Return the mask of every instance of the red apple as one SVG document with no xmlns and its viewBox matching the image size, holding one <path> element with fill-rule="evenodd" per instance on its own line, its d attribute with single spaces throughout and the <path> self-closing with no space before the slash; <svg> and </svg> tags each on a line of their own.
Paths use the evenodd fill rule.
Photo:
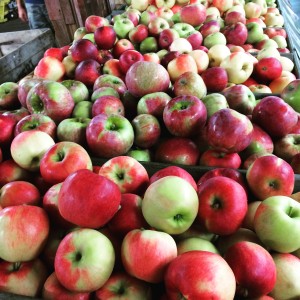
<svg viewBox="0 0 300 300">
<path fill-rule="evenodd" d="M 148 173 L 143 165 L 135 159 L 131 157 L 127 156 L 118 156 L 110 159 L 103 164 L 99 170 L 98 174 L 107 178 L 114 182 L 119 188 L 122 193 L 128 193 L 143 194 L 148 185 L 149 181 Z"/>
<path fill-rule="evenodd" d="M 224 258 L 232 269 L 237 282 L 237 295 L 244 297 L 259 297 L 270 293 L 274 288 L 276 280 L 276 266 L 270 253 L 264 248 L 258 244 L 246 241 L 242 241 L 234 244 L 225 252 Z"/>
<path fill-rule="evenodd" d="M 252 121 L 260 126 L 264 130 L 272 137 L 281 137 L 287 134 L 291 131 L 298 121 L 298 117 L 296 111 L 281 98 L 276 96 L 267 96 L 260 100 L 260 102 L 254 107 L 252 115 Z"/>
<path fill-rule="evenodd" d="M 11 206 L 22 205 L 28 204 L 29 205 L 40 205 L 41 196 L 39 191 L 37 187 L 30 182 L 18 180 L 19 181 L 14 181 L 4 184 L 0 190 L 0 206 L 3 208 Z"/>
<path fill-rule="evenodd" d="M 160 124 L 158 120 L 154 115 L 148 114 L 140 114 L 135 117 L 134 118 L 131 122 L 134 132 L 134 145 L 140 148 L 145 149 L 152 147 L 157 144 L 161 135 L 161 129 Z"/>
<path fill-rule="evenodd" d="M 21 167 L 12 159 L 8 159 L 3 161 L 0 163 L 0 187 L 4 186 L 6 184 L 17 180 L 28 181 L 33 178 L 32 177 L 32 173 L 29 171 Z"/>
<path fill-rule="evenodd" d="M 189 165 L 197 165 L 198 163 L 200 152 L 196 145 L 192 140 L 188 138 L 176 137 L 171 137 L 162 141 L 157 147 L 155 151 L 155 161 L 159 162 L 176 164 Z"/>
<path fill-rule="evenodd" d="M 133 128 L 129 120 L 124 117 L 120 115 L 112 115 L 100 114 L 94 117 L 93 117 L 87 127 L 86 132 L 87 143 L 89 148 L 93 153 L 95 155 L 101 157 L 109 158 L 127 153 L 133 144 L 134 140 L 134 133 Z"/>
<path fill-rule="evenodd" d="M 197 190 L 197 186 L 195 181 L 191 174 L 184 169 L 178 166 L 169 166 L 155 172 L 150 178 L 150 180 L 149 185 L 154 182 L 161 178 L 168 176 L 178 176 L 186 180 Z"/>
<path fill-rule="evenodd" d="M 123 265 L 127 273 L 141 280 L 152 283 L 158 283 L 163 281 L 165 271 L 168 265 L 177 255 L 177 248 L 174 239 L 167 233 L 160 231 L 148 230 L 134 229 L 125 236 L 122 243 L 121 254 Z"/>
<path fill-rule="evenodd" d="M 198 194 L 199 202 L 198 219 L 203 226 L 210 232 L 221 235 L 226 235 L 234 233 L 241 225 L 247 211 L 247 195 L 244 188 L 236 181 L 228 177 L 218 176 L 207 180 L 198 186 Z"/>
<path fill-rule="evenodd" d="M 90 298 L 90 293 L 86 292 L 74 292 L 70 291 L 63 286 L 61 284 L 58 280 L 56 275 L 53 271 L 46 280 L 43 286 L 42 294 L 44 299 L 51 299 L 78 300 L 89 300 Z"/>
<path fill-rule="evenodd" d="M 201 154 L 199 162 L 199 165 L 203 166 L 218 167 L 226 167 L 230 168 L 237 169 L 241 166 L 241 159 L 238 153 L 225 153 L 214 150 L 209 149 L 207 150 Z"/>
<path fill-rule="evenodd" d="M 121 71 L 125 74 L 126 74 L 128 70 L 135 62 L 144 60 L 143 56 L 139 51 L 130 49 L 125 51 L 120 55 L 119 59 L 119 63 Z"/>
<path fill-rule="evenodd" d="M 178 256 L 172 260 L 168 267 L 164 278 L 167 295 L 169 300 L 175 300 L 184 295 L 188 298 L 193 299 L 233 299 L 236 291 L 236 282 L 233 272 L 227 263 L 220 255 L 206 251 L 189 251 Z M 199 286 L 199 281 L 202 284 Z"/>
<path fill-rule="evenodd" d="M 290 164 L 278 157 L 274 155 L 263 155 L 265 156 L 258 157 L 250 166 L 247 171 L 246 176 L 248 185 L 253 194 L 260 200 L 263 200 L 269 197 L 279 195 L 286 196 L 290 196 L 294 189 L 295 178 L 294 177 L 294 172 Z"/>
<path fill-rule="evenodd" d="M 130 40 L 126 39 L 119 39 L 115 44 L 112 50 L 113 56 L 114 58 L 118 59 L 123 52 L 130 49 L 135 49 L 133 44 Z"/>
<path fill-rule="evenodd" d="M 99 114 L 104 114 L 108 115 L 117 114 L 124 116 L 125 114 L 125 109 L 123 104 L 121 100 L 117 97 L 110 95 L 104 95 L 102 96 L 101 96 L 95 100 L 92 106 L 92 117 L 94 117 Z"/>
<path fill-rule="evenodd" d="M 53 47 L 49 48 L 44 52 L 44 57 L 49 56 L 54 57 L 61 61 L 63 60 L 63 53 L 61 48 Z"/>
<path fill-rule="evenodd" d="M 100 49 L 108 50 L 112 49 L 116 41 L 116 37 L 117 37 L 116 33 L 113 27 L 114 26 L 109 25 L 107 26 L 102 26 L 97 28 L 94 33 L 95 42 L 97 45 L 99 50 Z"/>
<path fill-rule="evenodd" d="M 197 187 L 198 187 L 204 183 L 207 180 L 214 177 L 219 176 L 227 177 L 236 181 L 242 186 L 243 186 L 245 190 L 247 190 L 247 186 L 243 175 L 242 173 L 235 169 L 224 167 L 226 168 L 214 168 L 206 172 L 198 179 L 197 183 Z"/>
<path fill-rule="evenodd" d="M 40 60 L 34 69 L 34 76 L 43 79 L 55 81 L 61 81 L 66 72 L 66 70 L 65 66 L 61 61 L 54 57 L 48 56 L 41 58 Z"/>
<path fill-rule="evenodd" d="M 208 92 L 219 92 L 223 91 L 226 87 L 228 83 L 228 78 L 227 73 L 225 69 L 220 67 L 210 67 L 212 68 L 208 68 L 202 72 L 201 76 L 206 86 Z"/>
<path fill-rule="evenodd" d="M 207 136 L 209 145 L 214 149 L 222 152 L 229 153 L 239 152 L 243 150 L 250 144 L 253 130 L 253 126 L 250 120 L 246 116 L 241 114 L 234 110 L 229 108 L 225 108 L 216 112 L 209 118 L 207 126 Z"/>
<path fill-rule="evenodd" d="M 0 211 L 0 229 L 2 233 L 3 240 L 2 241 L 2 246 L 0 250 L 0 257 L 8 262 L 21 262 L 30 261 L 38 257 L 38 256 L 42 251 L 47 239 L 49 232 L 49 221 L 46 212 L 41 208 L 37 206 L 27 205 L 17 205 L 15 206 L 7 207 Z"/>
<path fill-rule="evenodd" d="M 65 179 L 60 190 L 58 198 L 58 205 L 61 215 L 68 221 L 82 227 L 93 228 L 98 228 L 106 224 L 114 215 L 117 211 L 121 200 L 121 193 L 118 186 L 113 182 L 103 176 L 96 174 L 91 171 L 86 169 L 82 169 L 74 172 Z M 81 200 L 85 198 L 85 202 Z"/>
<path fill-rule="evenodd" d="M 11 296 L 14 297 L 19 297 L 15 295 L 20 295 L 21 298 L 28 297 L 39 297 L 41 293 L 44 282 L 48 276 L 47 269 L 43 262 L 39 259 L 35 259 L 28 262 L 16 262 L 18 263 L 2 261 L 0 263 L 0 280 L 1 292 L 8 294 L 3 294 L 6 298 Z"/>
<path fill-rule="evenodd" d="M 105 26 L 110 24 L 109 23 L 108 19 L 105 18 L 100 16 L 94 15 L 89 15 L 85 20 L 84 26 L 85 24 L 85 30 L 86 28 L 87 32 L 95 32 L 95 30 L 99 27 Z"/>
<path fill-rule="evenodd" d="M 241 22 L 238 22 L 230 25 L 226 25 L 222 30 L 222 32 L 226 38 L 227 43 L 229 44 L 233 44 L 239 46 L 244 45 L 247 40 L 248 35 L 248 31 L 246 26 L 245 24 Z"/>
<path fill-rule="evenodd" d="M 199 130 L 203 128 L 206 122 L 207 117 L 207 113 L 206 108 L 202 101 L 198 98 L 194 96 L 177 96 L 169 101 L 165 107 L 163 113 L 163 119 L 166 126 L 168 130 L 171 134 L 175 136 L 186 137 L 190 137 L 196 134 Z"/>
<path fill-rule="evenodd" d="M 254 70 L 255 74 L 255 75 L 259 83 L 269 83 L 277 78 L 281 76 L 282 70 L 282 65 L 280 61 L 280 60 L 274 57 L 265 57 L 261 59 L 255 64 Z"/>
<path fill-rule="evenodd" d="M 67 141 L 63 141 L 57 143 L 50 148 L 43 156 L 40 162 L 40 172 L 44 180 L 49 183 L 54 184 L 62 182 L 71 174 L 76 171 L 82 169 L 87 169 L 92 170 L 92 162 L 90 157 L 86 150 L 80 145 L 76 143 Z"/>
<path fill-rule="evenodd" d="M 15 136 L 24 131 L 31 130 L 38 130 L 43 131 L 50 135 L 54 140 L 56 136 L 57 125 L 56 124 L 49 116 L 41 114 L 31 114 L 22 118 L 16 125 L 14 130 L 14 134 Z"/>
<path fill-rule="evenodd" d="M 81 81 L 83 83 L 88 87 L 93 87 L 94 84 L 96 80 L 101 74 L 101 65 L 94 59 L 88 59 L 82 61 L 76 66 L 75 71 L 75 80 Z"/>
<path fill-rule="evenodd" d="M 152 62 L 142 61 L 138 61 L 132 65 L 129 69 L 126 74 L 125 82 L 129 92 L 136 96 L 141 97 L 147 94 L 157 92 L 165 92 L 169 88 L 170 82 L 170 77 L 166 69 L 162 65 Z"/>
<path fill-rule="evenodd" d="M 142 203 L 142 199 L 139 195 L 128 193 L 124 193 L 126 194 L 122 194 L 121 204 L 120 202 L 121 207 L 111 220 L 108 222 L 108 227 L 111 231 L 119 236 L 123 237 L 130 231 L 136 229 L 144 228 L 148 228 L 148 225 L 143 216 L 141 207 Z"/>
</svg>

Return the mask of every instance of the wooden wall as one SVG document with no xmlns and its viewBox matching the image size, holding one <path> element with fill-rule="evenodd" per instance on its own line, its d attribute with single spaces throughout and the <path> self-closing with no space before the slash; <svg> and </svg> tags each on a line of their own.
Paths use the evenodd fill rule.
<svg viewBox="0 0 300 300">
<path fill-rule="evenodd" d="M 84 26 L 85 19 L 90 15 L 97 15 L 105 17 L 111 14 L 112 10 L 116 9 L 116 6 L 120 5 L 120 1 L 108 0 L 45 0 L 49 16 L 53 24 L 55 32 L 56 40 L 59 46 L 63 46 L 69 44 L 73 41 L 74 32 L 75 32 L 77 28 Z"/>
</svg>

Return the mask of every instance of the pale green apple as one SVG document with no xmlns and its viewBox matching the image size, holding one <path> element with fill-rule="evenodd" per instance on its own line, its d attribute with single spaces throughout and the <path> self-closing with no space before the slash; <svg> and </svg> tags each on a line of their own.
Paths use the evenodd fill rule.
<svg viewBox="0 0 300 300">
<path fill-rule="evenodd" d="M 192 224 L 197 216 L 199 203 L 198 197 L 197 193 L 190 183 L 183 179 L 177 176 L 166 176 L 152 183 L 146 190 L 142 203 L 142 212 L 145 219 L 150 226 L 158 230 L 160 230 L 170 234 L 180 234 L 187 230 Z"/>
<path fill-rule="evenodd" d="M 254 228 L 260 240 L 268 247 L 278 252 L 285 253 L 290 253 L 300 248 L 300 203 L 290 197 L 284 196 L 273 196 L 264 200 L 257 208 L 254 219 Z"/>
</svg>

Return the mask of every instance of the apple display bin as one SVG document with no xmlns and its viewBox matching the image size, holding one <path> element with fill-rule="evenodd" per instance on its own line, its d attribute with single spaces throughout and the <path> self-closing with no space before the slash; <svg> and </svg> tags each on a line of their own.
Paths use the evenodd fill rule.
<svg viewBox="0 0 300 300">
<path fill-rule="evenodd" d="M 179 164 L 172 163 L 148 162 L 141 162 L 143 161 L 139 162 L 144 166 L 148 173 L 149 177 L 153 175 L 156 172 L 160 170 L 169 166 L 174 165 L 182 168 L 189 172 L 196 181 L 197 182 L 200 178 L 203 175 L 210 170 L 215 169 L 217 168 L 215 167 L 197 166 L 191 166 Z M 100 158 L 96 157 L 92 157 L 91 156 L 93 165 L 100 166 L 104 164 L 108 159 Z M 295 174 L 295 180 L 294 189 L 293 193 L 300 192 L 300 174 Z M 245 178 L 247 170 L 245 169 L 238 169 L 238 170 L 243 176 Z"/>
<path fill-rule="evenodd" d="M 50 29 L 36 29 L 32 30 L 25 30 L 21 31 L 0 33 L 0 84 L 6 82 L 11 81 L 16 82 L 33 71 L 34 68 L 43 56 L 45 51 L 55 45 L 55 39 L 53 34 Z"/>
</svg>

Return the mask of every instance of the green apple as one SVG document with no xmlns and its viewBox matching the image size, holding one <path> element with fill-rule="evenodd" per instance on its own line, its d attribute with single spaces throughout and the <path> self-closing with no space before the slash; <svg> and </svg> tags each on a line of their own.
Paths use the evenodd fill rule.
<svg viewBox="0 0 300 300">
<path fill-rule="evenodd" d="M 104 86 L 94 90 L 91 96 L 91 101 L 94 102 L 95 102 L 95 100 L 102 96 L 113 96 L 119 98 L 120 98 L 120 96 L 116 89 L 112 88 L 114 87 L 106 86 Z"/>
<path fill-rule="evenodd" d="M 95 45 L 94 33 L 88 33 L 84 35 L 83 38 L 83 39 L 87 39 L 94 43 Z"/>
<path fill-rule="evenodd" d="M 272 256 L 276 266 L 277 277 L 274 289 L 273 289 L 269 295 L 275 299 L 299 299 L 300 295 L 300 283 L 299 279 L 300 275 L 300 259 L 292 254 L 286 253 L 285 254 L 281 253 L 273 253 Z"/>
<path fill-rule="evenodd" d="M 103 286 L 112 273 L 115 261 L 115 254 L 113 246 L 110 240 L 104 235 L 97 230 L 84 228 L 76 230 L 65 236 L 59 245 L 56 253 L 54 267 L 55 265 L 55 272 L 60 283 L 66 288 L 75 292 L 89 292 L 94 291 Z"/>
<path fill-rule="evenodd" d="M 181 38 L 186 38 L 192 33 L 196 30 L 195 29 L 192 25 L 185 23 L 184 23 L 178 22 L 180 23 L 175 23 L 172 28 L 176 30 Z"/>
<path fill-rule="evenodd" d="M 300 111 L 300 79 L 296 79 L 291 82 L 285 87 L 281 93 L 281 98 L 287 103 L 291 106 L 299 113 Z"/>
<path fill-rule="evenodd" d="M 140 149 L 136 148 L 138 149 L 132 149 L 128 151 L 126 155 L 136 159 L 138 161 L 150 162 L 151 160 L 151 153 L 149 149 Z"/>
<path fill-rule="evenodd" d="M 67 118 L 59 123 L 57 127 L 57 137 L 59 141 L 69 141 L 74 142 L 81 145 L 85 145 L 86 143 L 86 129 L 91 120 L 90 118 Z"/>
<path fill-rule="evenodd" d="M 197 237 L 189 237 L 191 238 L 187 238 L 181 241 L 177 244 L 178 254 L 179 255 L 186 252 L 195 250 L 202 251 L 207 251 L 219 254 L 219 252 L 215 245 L 211 242 L 207 240 Z"/>
<path fill-rule="evenodd" d="M 226 38 L 223 33 L 219 32 L 215 32 L 206 36 L 203 41 L 203 45 L 209 49 L 213 46 L 218 44 L 225 45 L 226 45 Z"/>
<path fill-rule="evenodd" d="M 75 104 L 76 104 L 81 101 L 87 101 L 89 98 L 89 91 L 86 85 L 83 83 L 79 81 L 71 79 L 70 79 L 60 82 L 66 87 L 67 87 L 70 92 Z"/>
<path fill-rule="evenodd" d="M 201 99 L 205 105 L 207 110 L 207 115 L 208 119 L 210 117 L 217 111 L 224 108 L 228 108 L 229 106 L 225 97 L 225 96 L 219 93 L 212 93 L 208 95 L 207 95 Z"/>
<path fill-rule="evenodd" d="M 262 203 L 257 208 L 254 219 L 254 228 L 260 240 L 268 247 L 278 252 L 285 253 L 290 253 L 300 248 L 300 203 L 290 197 L 284 196 L 272 196 L 262 201 Z"/>
<path fill-rule="evenodd" d="M 252 44 L 259 42 L 263 39 L 263 30 L 262 26 L 255 22 L 251 22 L 246 25 L 248 31 L 248 35 L 247 40 L 246 42 Z"/>
<path fill-rule="evenodd" d="M 151 36 L 146 38 L 140 43 L 139 48 L 140 52 L 144 54 L 144 53 L 157 52 L 158 50 L 158 43 L 156 38 Z"/>
<path fill-rule="evenodd" d="M 76 118 L 92 118 L 92 107 L 93 103 L 89 101 L 82 101 L 78 103 L 77 103 L 74 108 L 71 117 Z"/>
<path fill-rule="evenodd" d="M 190 183 L 186 181 L 186 180 L 176 176 L 166 176 L 152 183 L 146 190 L 142 203 L 142 212 L 145 219 L 150 226 L 158 230 L 160 230 L 170 234 L 180 234 L 187 230 L 192 224 L 197 216 L 199 203 L 197 193 Z"/>
<path fill-rule="evenodd" d="M 130 30 L 134 28 L 134 24 L 133 23 L 130 19 L 126 18 L 123 18 L 118 20 L 114 23 L 113 27 L 116 33 L 118 38 L 120 39 L 125 38 L 127 38 L 130 31 Z"/>
</svg>

